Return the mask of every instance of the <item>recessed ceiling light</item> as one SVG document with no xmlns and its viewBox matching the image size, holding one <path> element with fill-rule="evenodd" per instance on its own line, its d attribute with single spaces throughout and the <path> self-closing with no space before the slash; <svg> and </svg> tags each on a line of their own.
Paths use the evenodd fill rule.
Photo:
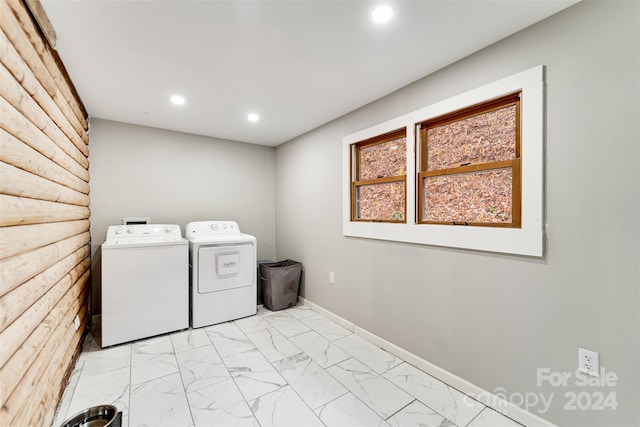
<svg viewBox="0 0 640 427">
<path fill-rule="evenodd" d="M 254 113 L 249 113 L 247 117 L 248 120 L 252 122 L 256 122 L 259 121 L 260 118 L 258 114 Z"/>
<path fill-rule="evenodd" d="M 387 5 L 383 5 L 376 7 L 373 11 L 371 16 L 374 21 L 378 23 L 384 23 L 389 21 L 393 15 L 393 11 L 391 7 Z"/>
<path fill-rule="evenodd" d="M 171 102 L 176 105 L 184 105 L 185 103 L 185 99 L 181 96 L 175 95 L 170 98 Z"/>
</svg>

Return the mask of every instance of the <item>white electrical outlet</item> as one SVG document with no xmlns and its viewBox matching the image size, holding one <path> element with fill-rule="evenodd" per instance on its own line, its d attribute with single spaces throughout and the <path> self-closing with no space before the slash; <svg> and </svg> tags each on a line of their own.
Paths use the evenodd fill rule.
<svg viewBox="0 0 640 427">
<path fill-rule="evenodd" d="M 581 348 L 578 348 L 578 367 L 579 371 L 587 374 L 592 376 L 599 377 L 599 353 Z"/>
<path fill-rule="evenodd" d="M 333 271 L 330 271 L 329 274 L 329 284 L 335 285 L 335 276 Z"/>
<path fill-rule="evenodd" d="M 78 315 L 76 315 L 74 319 L 74 324 L 76 332 L 80 327 L 81 323 Z"/>
</svg>

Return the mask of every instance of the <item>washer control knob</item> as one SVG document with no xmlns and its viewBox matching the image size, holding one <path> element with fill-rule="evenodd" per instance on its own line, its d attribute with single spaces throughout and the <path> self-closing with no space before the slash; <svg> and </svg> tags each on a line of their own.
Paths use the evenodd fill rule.
<svg viewBox="0 0 640 427">
<path fill-rule="evenodd" d="M 127 228 L 126 232 L 129 234 L 132 234 L 133 233 L 133 229 L 131 228 Z"/>
<path fill-rule="evenodd" d="M 210 228 L 214 231 L 217 231 L 218 229 L 218 225 L 216 224 L 211 224 Z"/>
<path fill-rule="evenodd" d="M 223 223 L 223 229 L 226 229 L 227 228 L 227 224 L 225 223 Z"/>
<path fill-rule="evenodd" d="M 170 226 L 165 226 L 164 229 L 165 233 L 168 233 L 172 231 L 174 229 Z"/>
<path fill-rule="evenodd" d="M 119 228 L 115 230 L 115 234 L 118 234 L 116 235 L 122 234 L 122 230 L 123 229 Z"/>
</svg>

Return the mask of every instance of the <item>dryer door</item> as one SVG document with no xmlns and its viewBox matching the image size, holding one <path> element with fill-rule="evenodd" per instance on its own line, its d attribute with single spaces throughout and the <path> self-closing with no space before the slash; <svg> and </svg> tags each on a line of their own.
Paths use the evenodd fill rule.
<svg viewBox="0 0 640 427">
<path fill-rule="evenodd" d="M 222 291 L 230 289 L 239 288 L 252 285 L 256 273 L 253 244 L 249 243 L 239 244 L 201 246 L 198 250 L 198 293 L 206 293 Z"/>
</svg>

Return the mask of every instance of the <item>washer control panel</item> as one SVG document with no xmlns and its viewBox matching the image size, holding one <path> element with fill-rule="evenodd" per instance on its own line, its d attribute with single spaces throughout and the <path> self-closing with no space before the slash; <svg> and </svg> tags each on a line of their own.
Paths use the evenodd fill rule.
<svg viewBox="0 0 640 427">
<path fill-rule="evenodd" d="M 239 236 L 241 233 L 238 224 L 234 221 L 197 221 L 186 224 L 186 237 L 189 239 L 210 238 L 214 238 L 230 236 Z"/>
<path fill-rule="evenodd" d="M 121 239 L 130 238 L 159 237 L 175 237 L 180 238 L 182 237 L 180 227 L 175 224 L 133 224 L 131 225 L 118 225 L 109 227 L 107 233 L 107 240 L 111 240 L 117 238 Z"/>
</svg>

